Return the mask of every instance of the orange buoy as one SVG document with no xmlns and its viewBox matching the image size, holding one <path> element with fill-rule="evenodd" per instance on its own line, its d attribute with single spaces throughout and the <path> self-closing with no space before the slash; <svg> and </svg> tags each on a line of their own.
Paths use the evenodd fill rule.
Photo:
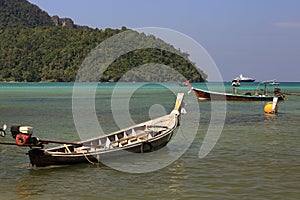
<svg viewBox="0 0 300 200">
<path fill-rule="evenodd" d="M 278 103 L 278 97 L 274 97 L 272 102 L 268 102 L 265 106 L 264 108 L 264 112 L 267 114 L 277 114 L 278 110 L 277 101 Z"/>
<path fill-rule="evenodd" d="M 276 103 L 275 108 L 273 108 L 273 102 L 269 102 L 265 105 L 264 110 L 264 112 L 268 114 L 276 114 L 278 111 L 278 107 Z"/>
</svg>

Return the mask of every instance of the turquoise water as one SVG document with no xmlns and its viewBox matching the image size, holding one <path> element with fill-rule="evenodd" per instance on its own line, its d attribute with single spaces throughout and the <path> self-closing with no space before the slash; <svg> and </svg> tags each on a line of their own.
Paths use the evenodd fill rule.
<svg viewBox="0 0 300 200">
<path fill-rule="evenodd" d="M 173 92 L 182 91 L 186 93 L 185 101 L 188 113 L 181 117 L 188 119 L 188 115 L 200 113 L 200 120 L 190 121 L 184 132 L 183 138 L 188 138 L 189 131 L 198 128 L 196 136 L 188 150 L 171 164 L 159 170 L 153 172 L 136 174 L 119 171 L 104 165 L 81 164 L 72 166 L 39 168 L 31 168 L 26 153 L 29 149 L 12 146 L 0 146 L 1 157 L 0 172 L 1 190 L 1 199 L 153 199 L 298 199 L 300 195 L 300 133 L 300 113 L 300 96 L 288 96 L 288 101 L 279 103 L 279 114 L 275 116 L 265 116 L 263 112 L 264 102 L 227 102 L 227 108 L 225 124 L 220 137 L 212 151 L 205 158 L 199 159 L 198 154 L 209 125 L 211 114 L 211 102 L 197 102 L 200 109 L 189 109 L 196 98 L 193 94 L 187 95 L 189 88 L 170 83 L 163 85 L 153 83 L 144 85 L 135 90 L 130 99 L 129 106 L 130 116 L 135 124 L 151 118 L 149 111 L 152 105 L 161 105 L 165 111 L 156 110 L 153 114 L 163 114 L 172 110 L 175 96 Z M 72 113 L 72 99 L 73 83 L 0 83 L 0 123 L 29 125 L 34 127 L 34 135 L 44 139 L 75 141 L 81 139 L 76 130 Z M 111 106 L 111 96 L 116 84 L 100 84 L 97 89 L 95 103 L 95 112 L 103 130 L 107 133 L 118 129 L 118 124 L 114 119 Z M 300 93 L 300 83 L 281 83 L 280 87 L 284 92 L 295 93 Z M 119 98 L 126 100 L 127 92 L 136 87 L 134 83 L 125 83 L 119 86 Z M 181 142 L 157 155 L 161 158 L 173 156 L 172 151 L 182 150 Z M 0 141 L 13 141 L 8 134 L 5 139 L 0 137 Z M 224 83 L 227 91 L 231 90 L 230 83 Z M 217 83 L 212 83 L 210 87 L 221 88 Z M 202 83 L 193 85 L 199 87 L 207 87 Z M 82 84 L 83 88 L 89 88 L 90 84 Z"/>
</svg>

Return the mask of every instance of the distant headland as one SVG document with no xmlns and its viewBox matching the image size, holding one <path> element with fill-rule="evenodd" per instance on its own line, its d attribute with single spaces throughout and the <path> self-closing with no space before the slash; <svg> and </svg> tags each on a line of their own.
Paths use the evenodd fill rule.
<svg viewBox="0 0 300 200">
<path fill-rule="evenodd" d="M 104 28 L 106 29 L 92 28 L 75 24 L 71 18 L 61 18 L 57 15 L 51 16 L 37 6 L 25 0 L 2 0 L 0 3 L 0 56 L 0 81 L 29 82 L 71 82 L 75 80 L 78 69 L 88 54 L 103 41 L 112 36 L 127 30 L 129 30 L 124 26 L 119 29 Z M 189 54 L 184 53 L 159 39 L 152 36 L 144 36 L 151 38 L 150 41 L 160 41 L 165 48 L 172 51 L 164 51 L 157 49 L 143 49 L 134 51 L 122 56 L 113 62 L 103 74 L 99 81 L 104 82 L 114 82 L 119 81 L 123 74 L 135 67 L 149 63 L 156 63 L 170 66 L 183 75 L 187 79 L 194 82 L 201 82 L 206 81 L 207 75 L 196 67 L 189 59 Z M 145 77 L 138 77 L 134 75 L 123 81 L 128 81 L 151 80 L 151 74 L 146 74 Z M 166 80 L 164 76 L 164 79 L 156 81 L 175 81 L 170 79 Z M 162 74 L 167 72 L 161 71 Z M 172 52 L 176 52 L 175 56 Z"/>
</svg>

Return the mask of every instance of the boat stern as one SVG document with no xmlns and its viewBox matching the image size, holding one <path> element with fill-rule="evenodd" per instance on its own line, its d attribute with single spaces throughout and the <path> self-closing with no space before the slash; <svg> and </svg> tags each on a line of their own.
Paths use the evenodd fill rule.
<svg viewBox="0 0 300 200">
<path fill-rule="evenodd" d="M 35 167 L 46 166 L 48 165 L 46 161 L 46 157 L 45 152 L 43 149 L 33 148 L 35 149 L 30 149 L 27 154 L 28 154 L 30 161 L 31 165 Z"/>
</svg>

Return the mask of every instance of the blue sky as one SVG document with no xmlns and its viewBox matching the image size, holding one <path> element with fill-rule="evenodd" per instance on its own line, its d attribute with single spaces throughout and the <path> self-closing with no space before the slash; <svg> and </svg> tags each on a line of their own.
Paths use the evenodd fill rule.
<svg viewBox="0 0 300 200">
<path fill-rule="evenodd" d="M 192 38 L 200 44 L 206 49 L 217 65 L 224 80 L 230 81 L 242 72 L 246 76 L 252 77 L 260 81 L 274 79 L 278 81 L 300 81 L 300 11 L 300 0 L 180 0 L 104 0 L 28 0 L 35 4 L 52 15 L 57 15 L 61 17 L 69 17 L 73 19 L 76 24 L 88 26 L 101 29 L 108 28 L 120 28 L 123 26 L 130 28 L 153 27 L 158 27 L 172 29 L 180 32 Z"/>
</svg>

